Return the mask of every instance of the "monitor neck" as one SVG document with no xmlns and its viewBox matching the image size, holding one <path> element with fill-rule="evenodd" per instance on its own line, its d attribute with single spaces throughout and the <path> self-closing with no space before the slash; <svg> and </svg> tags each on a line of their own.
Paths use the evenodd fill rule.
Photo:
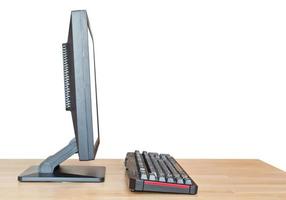
<svg viewBox="0 0 286 200">
<path fill-rule="evenodd" d="M 56 167 L 57 167 L 63 162 L 69 158 L 73 155 L 77 153 L 78 153 L 78 149 L 76 141 L 76 140 L 74 137 L 66 146 L 56 153 L 55 154 L 50 156 L 44 160 L 43 160 L 39 166 L 39 173 L 53 173 Z"/>
</svg>

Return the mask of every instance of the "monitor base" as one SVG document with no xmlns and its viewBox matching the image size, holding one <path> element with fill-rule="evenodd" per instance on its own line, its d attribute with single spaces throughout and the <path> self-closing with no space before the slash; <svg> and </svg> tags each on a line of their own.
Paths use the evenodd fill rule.
<svg viewBox="0 0 286 200">
<path fill-rule="evenodd" d="M 53 173 L 39 173 L 39 166 L 32 166 L 26 170 L 21 174 L 17 177 L 20 182 L 104 182 L 105 178 L 105 167 L 103 166 L 60 166 L 56 168 L 55 169 Z"/>
</svg>

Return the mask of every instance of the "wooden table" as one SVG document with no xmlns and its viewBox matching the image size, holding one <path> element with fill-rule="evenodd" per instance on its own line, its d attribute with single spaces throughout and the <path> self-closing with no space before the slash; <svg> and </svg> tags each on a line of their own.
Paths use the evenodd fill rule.
<svg viewBox="0 0 286 200">
<path fill-rule="evenodd" d="M 104 183 L 21 183 L 17 181 L 17 176 L 30 165 L 38 164 L 41 160 L 0 160 L 0 200 L 17 200 L 21 199 L 32 200 L 51 200 L 56 199 L 67 200 L 80 199 L 78 200 L 95 199 L 99 200 L 116 199 L 133 199 L 142 200 L 146 199 L 151 200 L 169 199 L 224 200 L 286 200 L 286 173 L 270 165 L 259 160 L 212 160 L 206 159 L 178 160 L 199 186 L 198 194 L 194 196 L 190 195 L 184 195 L 152 193 L 134 193 L 129 191 L 125 174 L 125 169 L 123 165 L 123 160 L 113 159 L 100 159 L 100 160 L 85 162 L 80 162 L 76 160 L 68 160 L 64 164 L 83 165 L 104 165 L 107 169 L 106 178 Z"/>
</svg>

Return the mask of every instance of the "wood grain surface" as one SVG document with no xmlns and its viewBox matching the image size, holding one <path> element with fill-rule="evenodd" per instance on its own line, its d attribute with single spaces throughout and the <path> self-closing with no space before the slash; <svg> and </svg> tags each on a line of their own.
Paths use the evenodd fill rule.
<svg viewBox="0 0 286 200">
<path fill-rule="evenodd" d="M 129 191 L 127 178 L 125 174 L 125 169 L 123 164 L 123 160 L 115 159 L 96 159 L 95 161 L 81 162 L 74 160 L 68 160 L 63 164 L 72 165 L 102 165 L 106 166 L 106 178 L 104 183 L 22 183 L 17 181 L 17 176 L 29 166 L 40 163 L 40 160 L 6 160 L 0 160 L 0 200 L 17 200 L 21 199 L 30 200 L 72 200 L 77 199 L 81 200 L 94 199 L 104 200 L 113 199 L 129 200 L 130 199 L 142 200 L 149 199 L 163 200 L 175 199 L 216 200 L 286 200 L 286 173 L 260 160 L 248 159 L 228 159 L 224 160 L 220 159 L 186 159 L 178 160 L 179 162 L 200 187 L 197 195 L 149 193 L 145 192 L 134 193 Z"/>
</svg>

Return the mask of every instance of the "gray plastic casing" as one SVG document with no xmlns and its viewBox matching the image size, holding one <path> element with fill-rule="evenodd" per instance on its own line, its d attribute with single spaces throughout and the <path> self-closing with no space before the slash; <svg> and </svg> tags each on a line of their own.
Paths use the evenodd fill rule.
<svg viewBox="0 0 286 200">
<path fill-rule="evenodd" d="M 90 67 L 96 63 L 90 63 L 89 54 L 89 49 L 88 34 L 90 33 L 93 46 L 93 37 L 89 27 L 89 23 L 86 10 L 79 10 L 75 11 L 72 11 L 71 16 L 70 23 L 68 40 L 67 44 L 68 44 L 70 48 L 69 55 L 70 63 L 69 70 L 71 71 L 70 75 L 71 89 L 71 110 L 75 134 L 78 150 L 79 160 L 93 160 L 96 154 L 100 140 L 99 135 L 99 124 L 97 124 L 97 139 L 94 145 L 94 142 L 92 112 L 91 87 L 90 72 Z M 97 94 L 97 89 L 95 84 L 96 103 L 96 109 L 97 119 L 98 121 Z M 95 83 L 96 85 L 96 77 L 95 79 Z"/>
</svg>

